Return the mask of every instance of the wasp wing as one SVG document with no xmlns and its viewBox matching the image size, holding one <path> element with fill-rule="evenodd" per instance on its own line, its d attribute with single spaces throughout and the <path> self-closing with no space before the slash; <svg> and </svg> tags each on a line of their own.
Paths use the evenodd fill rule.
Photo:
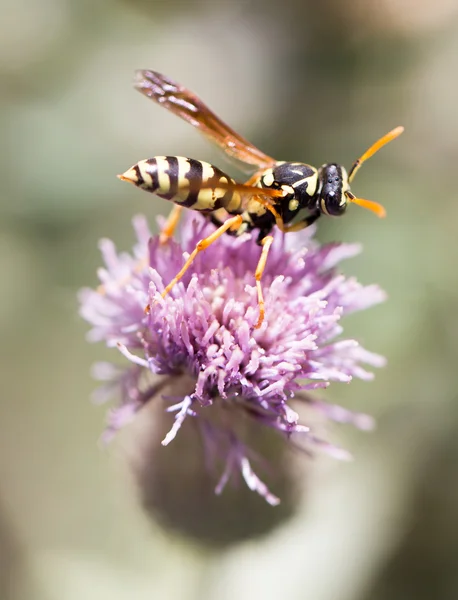
<svg viewBox="0 0 458 600">
<path fill-rule="evenodd" d="M 140 70 L 136 72 L 135 88 L 145 95 L 183 119 L 198 129 L 211 140 L 220 146 L 229 155 L 247 164 L 263 169 L 273 166 L 277 161 L 264 153 L 242 137 L 227 125 L 193 93 L 174 81 L 157 72 L 148 70 Z"/>
<path fill-rule="evenodd" d="M 263 188 L 247 184 L 242 184 L 231 181 L 220 181 L 214 184 L 207 183 L 203 183 L 200 189 L 215 189 L 232 191 L 240 195 L 242 201 L 241 205 L 243 209 L 247 207 L 248 202 L 253 201 L 257 202 L 263 206 L 268 211 L 272 213 L 278 225 L 282 224 L 282 220 L 275 207 L 275 202 L 286 195 L 284 191 L 279 189 Z M 222 212 L 226 209 L 218 209 Z"/>
</svg>

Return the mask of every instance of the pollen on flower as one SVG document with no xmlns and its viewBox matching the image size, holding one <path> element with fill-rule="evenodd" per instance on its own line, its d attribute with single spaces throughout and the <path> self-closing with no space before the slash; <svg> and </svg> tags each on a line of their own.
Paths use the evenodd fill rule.
<svg viewBox="0 0 458 600">
<path fill-rule="evenodd" d="M 310 392 L 326 387 L 332 382 L 350 382 L 353 377 L 368 380 L 374 376 L 362 366 L 382 367 L 385 359 L 362 348 L 356 340 L 341 339 L 341 316 L 381 303 L 385 293 L 376 285 L 365 286 L 336 272 L 338 262 L 359 253 L 359 246 L 346 244 L 319 245 L 313 238 L 313 227 L 299 233 L 276 234 L 262 280 L 266 313 L 261 329 L 255 329 L 259 314 L 254 274 L 261 250 L 249 234 L 238 238 L 224 236 L 207 251 L 200 254 L 184 277 L 164 299 L 161 294 L 198 242 L 215 228 L 201 216 L 190 213 L 185 220 L 178 241 L 160 244 L 158 236 L 152 237 L 144 217 L 135 217 L 134 227 L 138 240 L 131 255 L 117 252 L 112 242 L 104 239 L 100 245 L 105 267 L 98 272 L 104 291 L 85 289 L 80 294 L 81 314 L 92 326 L 89 336 L 90 341 L 103 341 L 120 352 L 127 360 L 125 368 L 99 367 L 96 375 L 106 381 L 98 397 L 119 396 L 121 402 L 109 415 L 107 437 L 131 420 L 151 400 L 162 396 L 163 386 L 186 377 L 188 389 L 177 397 L 163 399 L 174 419 L 171 429 L 163 435 L 163 446 L 173 443 L 184 421 L 190 419 L 198 423 L 206 449 L 213 456 L 218 454 L 224 466 L 214 489 L 220 494 L 231 477 L 241 476 L 249 488 L 275 506 L 279 501 L 255 473 L 250 449 L 228 424 L 242 418 L 252 419 L 288 438 L 294 435 L 341 458 L 349 456 L 343 450 L 317 438 L 308 425 L 299 423 L 299 416 L 290 406 L 291 400 L 305 398 L 308 406 L 337 422 L 350 423 L 364 430 L 373 426 L 370 417 L 325 403 Z M 224 406 L 231 418 L 223 423 L 211 417 L 216 407 Z"/>
</svg>

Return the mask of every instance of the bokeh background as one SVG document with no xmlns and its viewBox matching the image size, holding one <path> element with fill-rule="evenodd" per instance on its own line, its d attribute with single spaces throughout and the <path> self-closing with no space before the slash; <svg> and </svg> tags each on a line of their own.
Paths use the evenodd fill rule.
<svg viewBox="0 0 458 600">
<path fill-rule="evenodd" d="M 327 600 L 457 599 L 458 595 L 458 288 L 456 263 L 458 254 L 458 6 L 455 0 L 342 0 L 228 1 L 0 0 L 0 340 L 0 596 L 1 600 L 191 598 L 240 599 L 252 597 Z M 135 68 L 151 68 L 167 74 L 196 91 L 225 120 L 271 155 L 316 164 L 334 160 L 349 166 L 369 144 L 396 125 L 403 124 L 407 132 L 364 166 L 353 185 L 357 194 L 385 203 L 389 217 L 383 222 L 355 207 L 345 219 L 320 222 L 319 238 L 362 242 L 365 252 L 344 266 L 365 283 L 379 282 L 389 293 L 388 303 L 346 320 L 346 333 L 388 358 L 388 367 L 378 373 L 374 383 L 335 384 L 326 393 L 327 399 L 376 416 L 379 428 L 370 434 L 334 427 L 327 434 L 355 453 L 353 464 L 326 464 L 293 517 L 263 539 L 254 538 L 223 550 L 207 550 L 158 526 L 140 507 L 122 447 L 115 441 L 106 451 L 96 444 L 105 422 L 105 407 L 94 407 L 88 399 L 96 385 L 89 375 L 92 362 L 112 356 L 104 347 L 85 343 L 86 324 L 77 315 L 76 290 L 96 283 L 99 237 L 110 237 L 124 250 L 132 245 L 131 216 L 143 211 L 152 221 L 170 205 L 120 183 L 114 176 L 138 160 L 157 154 L 180 154 L 208 160 L 230 170 L 222 155 L 189 126 L 134 92 L 130 82 Z"/>
</svg>

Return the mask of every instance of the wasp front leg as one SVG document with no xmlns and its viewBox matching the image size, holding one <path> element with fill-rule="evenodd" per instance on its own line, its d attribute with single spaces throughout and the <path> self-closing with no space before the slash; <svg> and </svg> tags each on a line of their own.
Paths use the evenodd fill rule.
<svg viewBox="0 0 458 600">
<path fill-rule="evenodd" d="M 284 233 L 300 231 L 310 226 L 320 217 L 321 213 L 318 211 L 312 213 L 303 219 L 296 223 L 291 225 L 284 225 L 282 230 Z"/>
</svg>

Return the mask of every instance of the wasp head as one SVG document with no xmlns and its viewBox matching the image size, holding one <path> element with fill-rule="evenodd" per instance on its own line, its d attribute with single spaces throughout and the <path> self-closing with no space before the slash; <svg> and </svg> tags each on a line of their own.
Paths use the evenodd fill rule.
<svg viewBox="0 0 458 600">
<path fill-rule="evenodd" d="M 339 216 L 345 213 L 348 201 L 347 194 L 349 190 L 348 175 L 344 167 L 334 163 L 323 165 L 319 170 L 319 188 L 318 207 L 322 213 L 332 216 Z"/>
</svg>

